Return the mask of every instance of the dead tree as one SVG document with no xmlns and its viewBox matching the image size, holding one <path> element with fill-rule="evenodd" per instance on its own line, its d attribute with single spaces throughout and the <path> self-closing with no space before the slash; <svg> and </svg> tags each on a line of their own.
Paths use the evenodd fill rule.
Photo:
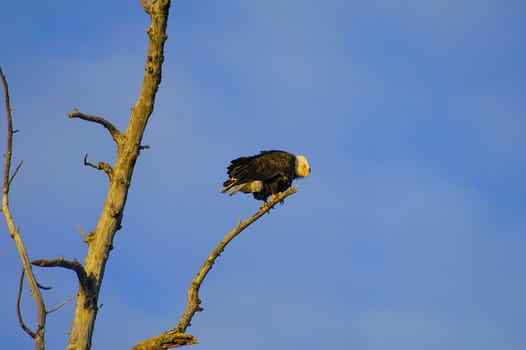
<svg viewBox="0 0 526 350">
<path fill-rule="evenodd" d="M 31 261 L 18 228 L 15 223 L 9 204 L 9 192 L 14 179 L 22 166 L 20 162 L 12 172 L 13 137 L 16 132 L 13 125 L 7 80 L 0 68 L 4 90 L 7 122 L 7 141 L 3 182 L 2 209 L 10 235 L 14 240 L 22 262 L 22 272 L 17 302 L 19 324 L 27 334 L 33 338 L 37 349 L 45 349 L 46 316 L 51 312 L 55 311 L 67 301 L 52 309 L 46 309 L 40 290 L 44 287 L 39 284 L 31 266 L 50 267 L 59 267 L 74 271 L 79 282 L 74 319 L 67 348 L 71 350 L 85 350 L 90 349 L 98 309 L 98 300 L 102 285 L 106 264 L 110 256 L 115 235 L 121 228 L 121 223 L 135 165 L 141 150 L 146 147 L 141 144 L 144 131 L 154 108 L 156 94 L 161 83 L 164 46 L 167 39 L 166 31 L 170 5 L 170 0 L 141 0 L 142 6 L 151 19 L 151 24 L 147 31 L 149 38 L 149 44 L 142 88 L 137 102 L 132 111 L 128 126 L 125 131 L 120 131 L 108 119 L 83 113 L 75 109 L 68 117 L 99 124 L 108 131 L 116 145 L 117 153 L 115 164 L 111 165 L 105 162 L 91 163 L 86 155 L 84 159 L 85 165 L 104 172 L 109 179 L 109 187 L 105 203 L 95 229 L 88 234 L 79 228 L 89 249 L 82 265 L 77 259 L 67 260 L 62 257 Z M 198 295 L 200 286 L 218 257 L 232 239 L 283 200 L 297 191 L 298 187 L 294 187 L 276 197 L 245 222 L 240 222 L 238 226 L 223 239 L 207 258 L 190 286 L 188 293 L 188 304 L 180 319 L 172 329 L 136 345 L 133 349 L 165 349 L 197 343 L 197 339 L 186 332 L 195 313 L 202 310 L 201 301 Z M 20 309 L 20 302 L 24 277 L 28 280 L 37 310 L 37 327 L 33 329 L 24 323 Z"/>
</svg>

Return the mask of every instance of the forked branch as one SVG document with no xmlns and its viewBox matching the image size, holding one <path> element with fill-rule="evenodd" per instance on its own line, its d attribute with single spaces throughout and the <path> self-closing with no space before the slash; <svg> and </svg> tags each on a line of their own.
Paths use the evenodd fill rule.
<svg viewBox="0 0 526 350">
<path fill-rule="evenodd" d="M 35 345 L 36 349 L 44 349 L 45 345 L 45 341 L 44 337 L 45 331 L 46 313 L 44 301 L 42 297 L 39 285 L 33 272 L 28 253 L 22 238 L 19 232 L 19 227 L 16 226 L 10 209 L 9 200 L 9 195 L 10 187 L 15 176 L 19 171 L 21 164 L 17 167 L 13 175 L 11 175 L 11 169 L 13 146 L 13 134 L 14 134 L 11 110 L 8 84 L 5 76 L 0 67 L 0 75 L 3 85 L 4 90 L 7 124 L 7 143 L 5 155 L 2 198 L 2 209 L 8 228 L 10 235 L 15 242 L 22 264 L 26 276 L 31 289 L 32 295 L 35 301 L 37 310 L 37 325 L 35 333 L 32 331 L 21 322 L 21 326 L 35 341 Z M 19 316 L 19 320 L 21 320 L 21 315 L 18 307 Z M 19 304 L 20 295 L 16 304 Z"/>
<path fill-rule="evenodd" d="M 31 330 L 25 323 L 23 320 L 21 309 L 21 303 L 23 288 L 23 283 L 25 275 L 24 269 L 22 269 L 21 277 L 20 277 L 18 294 L 17 299 L 17 313 L 19 324 L 24 331 L 34 339 L 36 338 L 36 333 Z M 46 315 L 57 311 L 69 302 L 75 297 L 71 296 L 66 299 L 58 305 L 50 310 L 46 310 Z M 51 287 L 38 286 L 42 289 L 47 290 L 51 289 Z"/>
<path fill-rule="evenodd" d="M 93 280 L 93 287 L 87 294 L 82 287 L 77 295 L 77 302 L 68 345 L 68 349 L 90 349 L 98 308 L 98 298 L 104 277 L 106 267 L 117 231 L 121 228 L 122 219 L 135 165 L 142 147 L 142 140 L 146 126 L 153 112 L 157 92 L 161 82 L 162 74 L 162 65 L 164 61 L 164 45 L 167 39 L 166 33 L 170 4 L 170 0 L 163 0 L 147 1 L 140 1 L 150 15 L 151 23 L 147 30 L 149 40 L 142 86 L 140 94 L 136 104 L 132 109 L 132 113 L 126 130 L 121 133 L 110 123 L 103 118 L 90 116 L 75 111 L 71 117 L 79 118 L 101 124 L 109 131 L 117 144 L 117 157 L 112 168 L 108 191 L 98 222 L 88 240 L 89 244 L 87 253 L 83 265 L 88 277 Z M 90 165 L 109 173 L 110 168 L 101 163 Z"/>
<path fill-rule="evenodd" d="M 143 350 L 166 349 L 197 343 L 197 339 L 191 335 L 185 333 L 186 329 L 190 326 L 192 318 L 197 311 L 202 311 L 201 302 L 199 298 L 199 290 L 205 278 L 217 259 L 231 241 L 250 225 L 272 209 L 277 204 L 281 202 L 289 196 L 297 192 L 299 186 L 295 186 L 276 196 L 269 202 L 262 206 L 258 212 L 244 222 L 239 222 L 238 226 L 225 236 L 208 257 L 194 279 L 190 286 L 188 293 L 188 301 L 186 309 L 177 326 L 173 329 L 136 345 L 132 350 Z M 184 343 L 185 339 L 189 341 Z"/>
</svg>

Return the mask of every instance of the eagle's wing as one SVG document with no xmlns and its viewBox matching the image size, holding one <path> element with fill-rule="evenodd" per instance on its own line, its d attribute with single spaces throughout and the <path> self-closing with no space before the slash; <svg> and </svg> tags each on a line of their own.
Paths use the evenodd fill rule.
<svg viewBox="0 0 526 350">
<path fill-rule="evenodd" d="M 244 157 L 234 160 L 229 168 L 229 175 L 240 182 L 246 182 L 258 180 L 265 181 L 273 178 L 284 173 L 294 162 L 294 155 L 281 151 L 263 151 L 258 155 L 250 157 Z"/>
<path fill-rule="evenodd" d="M 254 169 L 255 173 L 259 176 L 261 180 L 266 180 L 271 179 L 279 175 L 281 175 L 294 164 L 294 156 L 290 153 L 279 151 L 263 151 L 256 159 Z"/>
</svg>

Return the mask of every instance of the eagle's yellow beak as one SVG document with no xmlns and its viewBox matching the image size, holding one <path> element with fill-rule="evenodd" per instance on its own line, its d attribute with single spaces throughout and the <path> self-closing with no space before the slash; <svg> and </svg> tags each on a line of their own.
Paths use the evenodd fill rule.
<svg viewBox="0 0 526 350">
<path fill-rule="evenodd" d="M 306 166 L 303 168 L 303 172 L 302 176 L 305 177 L 309 175 L 310 173 L 310 167 Z"/>
</svg>

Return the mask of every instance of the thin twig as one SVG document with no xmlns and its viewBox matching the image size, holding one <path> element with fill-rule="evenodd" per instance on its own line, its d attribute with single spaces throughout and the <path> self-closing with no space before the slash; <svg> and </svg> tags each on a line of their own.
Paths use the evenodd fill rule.
<svg viewBox="0 0 526 350">
<path fill-rule="evenodd" d="M 54 287 L 50 286 L 45 286 L 37 282 L 38 287 L 43 290 L 50 290 Z"/>
<path fill-rule="evenodd" d="M 121 133 L 112 123 L 105 119 L 101 117 L 86 114 L 82 113 L 75 108 L 73 112 L 68 115 L 69 118 L 76 118 L 96 123 L 101 125 L 105 127 L 110 133 L 114 141 L 118 143 L 118 140 L 121 134 Z"/>
<path fill-rule="evenodd" d="M 10 175 L 12 156 L 12 148 L 13 129 L 12 118 L 8 85 L 7 80 L 0 67 L 0 73 L 4 89 L 4 94 L 6 111 L 7 121 L 7 143 L 5 157 L 4 177 L 3 188 L 4 194 L 9 192 L 10 186 Z"/>
<path fill-rule="evenodd" d="M 73 300 L 74 296 L 71 296 L 65 300 L 60 304 L 54 308 L 51 308 L 53 309 L 47 311 L 48 315 L 49 314 L 58 310 L 66 304 L 72 300 Z"/>
<path fill-rule="evenodd" d="M 89 243 L 90 241 L 90 236 L 84 231 L 80 225 L 81 224 L 77 224 L 77 227 L 79 231 L 83 237 L 84 238 L 84 242 Z"/>
<path fill-rule="evenodd" d="M 187 307 L 178 324 L 174 330 L 184 333 L 190 324 L 194 314 L 198 311 L 202 311 L 203 309 L 200 305 L 201 302 L 198 295 L 200 287 L 208 273 L 214 265 L 215 261 L 229 243 L 241 232 L 271 209 L 278 203 L 282 202 L 285 198 L 297 192 L 299 186 L 295 186 L 278 195 L 265 205 L 261 207 L 260 211 L 255 214 L 244 222 L 240 222 L 237 227 L 227 234 L 207 258 L 202 267 L 191 284 L 188 293 L 188 302 Z"/>
<path fill-rule="evenodd" d="M 19 284 L 19 288 L 17 297 L 17 301 L 16 305 L 17 313 L 19 324 L 24 331 L 32 338 L 35 339 L 36 337 L 36 333 L 32 331 L 29 327 L 27 327 L 23 320 L 22 316 L 21 307 L 21 302 L 23 287 L 24 276 L 25 276 L 24 270 L 22 267 L 22 270 Z"/>
<path fill-rule="evenodd" d="M 11 176 L 8 182 L 9 186 L 10 186 L 12 182 L 18 173 L 23 163 L 23 159 L 22 161 L 20 161 L 15 170 Z"/>
<path fill-rule="evenodd" d="M 91 167 L 95 169 L 104 171 L 108 176 L 110 180 L 110 182 L 113 174 L 113 168 L 108 163 L 102 162 L 97 163 L 99 164 L 94 164 L 88 161 L 88 154 L 85 154 L 84 159 L 84 165 L 87 166 Z"/>
</svg>

